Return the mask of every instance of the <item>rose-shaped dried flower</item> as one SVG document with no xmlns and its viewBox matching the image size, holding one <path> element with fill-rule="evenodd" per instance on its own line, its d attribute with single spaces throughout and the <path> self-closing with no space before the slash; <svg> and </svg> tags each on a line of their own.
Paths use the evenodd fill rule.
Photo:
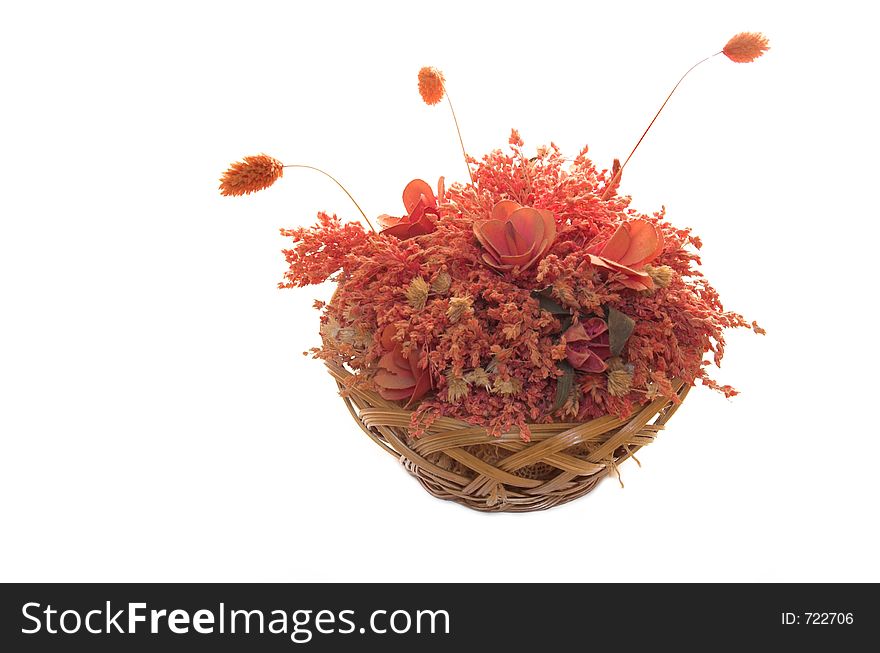
<svg viewBox="0 0 880 653">
<path fill-rule="evenodd" d="M 475 236 L 485 249 L 482 260 L 488 265 L 500 271 L 516 269 L 523 271 L 529 268 L 544 256 L 550 248 L 556 238 L 556 225 L 553 213 L 547 210 L 524 207 L 511 200 L 502 200 L 494 206 L 489 220 L 476 221 L 473 226 Z"/>
<path fill-rule="evenodd" d="M 619 284 L 634 290 L 646 290 L 654 288 L 654 280 L 644 269 L 645 265 L 656 258 L 663 252 L 664 244 L 662 233 L 654 224 L 644 220 L 632 220 L 622 224 L 607 243 L 589 249 L 590 259 L 594 265 L 620 273 Z"/>
<path fill-rule="evenodd" d="M 379 369 L 374 378 L 374 382 L 378 387 L 380 396 L 387 400 L 398 401 L 405 401 L 407 407 L 425 395 L 432 387 L 432 380 L 429 370 L 420 368 L 416 354 L 404 356 L 400 344 L 393 341 L 396 330 L 393 325 L 387 325 L 383 331 L 381 337 L 381 345 L 385 352 L 378 362 Z"/>
<path fill-rule="evenodd" d="M 378 222 L 383 228 L 380 233 L 396 237 L 402 240 L 431 233 L 435 230 L 434 220 L 439 216 L 437 199 L 428 183 L 420 179 L 414 179 L 406 186 L 403 192 L 403 202 L 407 213 L 402 217 L 393 217 L 389 215 L 382 215 L 378 217 Z M 438 191 L 442 198 L 443 192 L 443 178 L 440 179 Z"/>
<path fill-rule="evenodd" d="M 568 362 L 577 370 L 585 372 L 600 373 L 607 369 L 606 361 L 611 355 L 608 327 L 605 321 L 597 317 L 593 317 L 572 326 L 565 333 L 566 348 L 565 352 Z"/>
</svg>

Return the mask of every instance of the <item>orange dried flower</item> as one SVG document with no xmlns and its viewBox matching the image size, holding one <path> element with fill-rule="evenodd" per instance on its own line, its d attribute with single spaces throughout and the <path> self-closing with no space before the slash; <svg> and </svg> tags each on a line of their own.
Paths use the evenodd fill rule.
<svg viewBox="0 0 880 653">
<path fill-rule="evenodd" d="M 475 221 L 473 225 L 473 231 L 477 239 L 484 246 L 483 262 L 499 271 L 516 269 L 523 271 L 529 268 L 546 254 L 556 238 L 556 226 L 554 214 L 549 210 L 524 207 L 511 200 L 501 200 L 493 207 L 490 219 Z"/>
<path fill-rule="evenodd" d="M 444 95 L 444 85 L 445 79 L 442 72 L 436 68 L 432 67 L 424 67 L 419 70 L 418 77 L 418 87 L 420 95 L 426 104 L 431 105 L 435 105 L 441 101 Z"/>
<path fill-rule="evenodd" d="M 244 157 L 242 161 L 232 163 L 227 171 L 221 176 L 219 188 L 222 196 L 238 196 L 255 192 L 269 187 L 283 175 L 283 164 L 275 158 L 265 154 Z"/>
<path fill-rule="evenodd" d="M 596 373 L 605 371 L 607 367 L 605 360 L 609 358 L 610 352 L 608 327 L 605 321 L 600 318 L 594 317 L 570 327 L 565 333 L 566 347 L 565 352 L 568 363 L 576 370 Z"/>
<path fill-rule="evenodd" d="M 381 233 L 393 236 L 402 240 L 431 233 L 435 230 L 436 226 L 433 220 L 438 217 L 438 205 L 437 200 L 430 185 L 420 179 L 413 179 L 405 188 L 403 192 L 403 201 L 407 214 L 402 217 L 395 217 L 385 214 L 378 216 L 378 222 L 383 228 Z M 445 191 L 443 187 L 443 179 L 441 176 L 437 191 L 442 195 Z"/>
<path fill-rule="evenodd" d="M 748 63 L 753 61 L 763 55 L 769 48 L 769 41 L 763 34 L 750 32 L 741 32 L 732 37 L 724 47 L 722 53 L 732 61 L 738 63 Z"/>
<path fill-rule="evenodd" d="M 731 395 L 734 390 L 714 382 L 703 363 L 707 353 L 719 364 L 724 353 L 724 329 L 754 326 L 739 314 L 724 310 L 717 293 L 698 272 L 697 237 L 668 223 L 662 211 L 650 216 L 636 212 L 625 198 L 610 207 L 596 200 L 604 176 L 583 153 L 575 166 L 553 147 L 536 167 L 519 145 L 511 153 L 494 150 L 474 166 L 475 185 L 454 184 L 431 219 L 435 226 L 418 237 L 403 238 L 369 234 L 359 225 L 320 213 L 317 225 L 282 231 L 294 244 L 284 252 L 290 267 L 281 286 L 301 287 L 338 279 L 334 300 L 324 306 L 323 347 L 314 354 L 328 361 L 344 361 L 366 387 L 381 392 L 384 399 L 415 407 L 410 433 L 415 437 L 435 418 L 451 418 L 486 427 L 493 436 L 519 429 L 525 439 L 528 424 L 558 420 L 557 394 L 566 418 L 576 423 L 604 415 L 629 416 L 644 400 L 675 396 L 671 379 L 680 378 Z M 437 191 L 417 182 L 404 200 L 408 214 Z M 552 211 L 552 223 L 537 219 L 530 207 L 511 206 L 509 197 Z M 640 292 L 665 282 L 665 266 L 671 267 L 669 292 Z M 485 243 L 475 237 L 474 224 L 494 218 L 502 224 L 477 228 Z M 411 295 L 419 311 L 408 305 L 405 290 L 420 277 Z M 571 366 L 572 388 L 558 387 Z M 489 266 L 484 254 L 496 265 L 520 265 L 520 271 Z M 487 209 L 502 201 L 494 217 Z"/>
<path fill-rule="evenodd" d="M 646 264 L 660 256 L 664 249 L 664 240 L 662 231 L 652 223 L 639 219 L 621 224 L 609 241 L 588 250 L 592 264 L 612 271 L 620 275 L 618 282 L 625 287 L 635 290 L 649 290 L 655 287 L 652 276 L 644 270 Z"/>
<path fill-rule="evenodd" d="M 386 353 L 380 358 L 378 365 L 379 369 L 374 378 L 380 396 L 388 400 L 395 401 L 407 400 L 406 406 L 410 406 L 414 402 L 422 397 L 433 388 L 433 380 L 429 370 L 419 366 L 419 356 L 414 351 L 408 355 L 404 355 L 400 344 L 393 341 L 396 329 L 393 325 L 387 325 L 381 333 L 381 346 Z"/>
</svg>

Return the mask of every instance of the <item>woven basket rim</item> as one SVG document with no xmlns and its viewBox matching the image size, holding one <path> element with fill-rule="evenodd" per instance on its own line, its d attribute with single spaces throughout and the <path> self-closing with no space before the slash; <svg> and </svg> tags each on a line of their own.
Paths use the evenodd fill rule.
<svg viewBox="0 0 880 653">
<path fill-rule="evenodd" d="M 414 411 L 384 399 L 373 391 L 347 385 L 353 374 L 338 362 L 324 361 L 336 381 L 343 401 L 362 431 L 384 450 L 399 460 L 404 467 L 432 495 L 481 511 L 496 512 L 523 512 L 547 509 L 585 495 L 623 462 L 652 441 L 678 409 L 692 386 L 678 378 L 672 383 L 678 401 L 665 397 L 643 403 L 627 418 L 607 415 L 582 422 L 533 423 L 531 441 L 524 442 L 518 429 L 492 436 L 485 427 L 454 418 L 438 417 L 417 440 L 409 436 L 410 419 Z M 487 454 L 487 444 L 494 450 Z"/>
</svg>

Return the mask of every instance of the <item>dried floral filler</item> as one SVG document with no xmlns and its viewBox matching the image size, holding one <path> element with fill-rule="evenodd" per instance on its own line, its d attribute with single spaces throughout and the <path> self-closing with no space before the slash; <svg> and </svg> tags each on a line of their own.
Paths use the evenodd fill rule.
<svg viewBox="0 0 880 653">
<path fill-rule="evenodd" d="M 333 280 L 338 284 L 330 303 L 319 302 L 322 346 L 312 350 L 335 378 L 344 402 L 365 433 L 392 455 L 432 494 L 478 510 L 519 512 L 550 508 L 583 495 L 656 436 L 697 381 L 729 397 L 737 391 L 712 379 L 708 367 L 722 361 L 725 328 L 763 329 L 736 313 L 725 311 L 716 291 L 699 271 L 699 237 L 668 222 L 663 211 L 644 215 L 631 207 L 631 198 L 618 193 L 622 172 L 668 99 L 693 67 L 677 83 L 626 160 L 600 171 L 588 157 L 586 146 L 572 161 L 553 144 L 527 153 L 516 129 L 511 132 L 508 151 L 495 150 L 478 161 L 468 156 L 458 133 L 468 172 L 466 183 L 432 185 L 417 178 L 404 186 L 402 215 L 380 215 L 372 222 L 340 182 L 321 169 L 284 163 L 263 153 L 233 164 L 221 178 L 220 193 L 234 197 L 265 189 L 291 168 L 307 168 L 327 176 L 350 197 L 365 225 L 320 212 L 315 226 L 281 230 L 293 243 L 284 253 L 289 267 L 280 286 L 287 289 Z M 740 33 L 719 52 L 735 63 L 752 62 L 768 49 L 767 39 L 756 33 Z M 450 101 L 446 81 L 438 69 L 427 67 L 418 72 L 418 90 L 428 106 Z"/>
</svg>

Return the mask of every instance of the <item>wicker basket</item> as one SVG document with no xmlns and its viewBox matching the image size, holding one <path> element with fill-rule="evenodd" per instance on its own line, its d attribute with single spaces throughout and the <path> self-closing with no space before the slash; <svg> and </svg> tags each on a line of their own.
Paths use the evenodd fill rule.
<svg viewBox="0 0 880 653">
<path fill-rule="evenodd" d="M 546 509 L 563 504 L 586 494 L 640 448 L 651 442 L 681 404 L 662 398 L 645 405 L 627 420 L 606 416 L 583 423 L 533 424 L 531 442 L 524 443 L 517 431 L 494 437 L 481 428 L 451 418 L 438 418 L 418 440 L 408 437 L 411 412 L 383 399 L 377 393 L 349 387 L 343 400 L 363 431 L 388 453 L 398 458 L 407 470 L 435 497 L 456 502 L 476 510 L 494 512 L 526 512 Z M 327 363 L 341 390 L 352 375 L 341 365 Z M 683 401 L 691 387 L 677 380 L 672 386 Z"/>
</svg>

